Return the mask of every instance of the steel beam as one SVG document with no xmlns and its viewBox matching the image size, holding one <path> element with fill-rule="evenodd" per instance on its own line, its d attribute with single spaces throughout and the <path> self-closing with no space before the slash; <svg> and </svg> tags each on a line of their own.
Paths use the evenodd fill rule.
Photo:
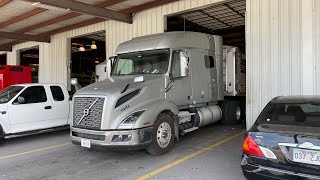
<svg viewBox="0 0 320 180">
<path fill-rule="evenodd" d="M 66 9 L 70 9 L 72 11 L 80 13 L 95 16 L 104 19 L 110 19 L 119 21 L 127 23 L 132 23 L 132 16 L 129 14 L 127 14 L 107 9 L 100 7 L 98 7 L 94 5 L 88 4 L 73 0 L 26 0 L 29 1 L 33 2 L 35 1 L 44 4 L 52 6 Z"/>
<path fill-rule="evenodd" d="M 26 34 L 21 34 L 17 33 L 9 32 L 0 31 L 0 38 L 5 39 L 22 40 L 28 41 L 45 42 L 50 42 L 50 37 L 48 36 L 30 35 Z"/>
</svg>

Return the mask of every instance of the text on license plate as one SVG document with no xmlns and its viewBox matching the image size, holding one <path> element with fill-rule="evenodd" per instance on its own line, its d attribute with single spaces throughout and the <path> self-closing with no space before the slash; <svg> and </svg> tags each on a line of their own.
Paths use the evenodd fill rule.
<svg viewBox="0 0 320 180">
<path fill-rule="evenodd" d="M 293 151 L 293 161 L 296 162 L 305 163 L 307 164 L 320 165 L 320 151 L 316 150 L 310 150 L 300 149 L 294 148 Z"/>
<path fill-rule="evenodd" d="M 81 145 L 82 147 L 91 148 L 91 145 L 90 140 L 86 139 L 81 139 Z"/>
</svg>

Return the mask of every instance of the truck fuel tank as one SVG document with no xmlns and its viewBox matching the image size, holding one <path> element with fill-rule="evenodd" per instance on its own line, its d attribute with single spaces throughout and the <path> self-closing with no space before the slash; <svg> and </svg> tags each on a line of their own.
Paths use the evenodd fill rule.
<svg viewBox="0 0 320 180">
<path fill-rule="evenodd" d="M 221 119 L 222 115 L 222 111 L 220 107 L 216 105 L 212 105 L 214 106 L 209 106 L 200 108 L 198 109 L 197 114 L 199 115 L 200 119 L 199 127 L 205 126 L 219 121 Z"/>
</svg>

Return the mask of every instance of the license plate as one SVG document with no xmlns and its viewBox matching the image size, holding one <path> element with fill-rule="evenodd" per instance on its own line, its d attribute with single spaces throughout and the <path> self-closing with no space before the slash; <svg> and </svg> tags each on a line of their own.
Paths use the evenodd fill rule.
<svg viewBox="0 0 320 180">
<path fill-rule="evenodd" d="M 91 145 L 90 140 L 86 139 L 81 139 L 81 145 L 82 147 L 91 148 Z"/>
<path fill-rule="evenodd" d="M 296 162 L 309 164 L 316 165 L 320 165 L 320 151 L 315 150 L 311 150 L 301 149 L 294 148 L 293 151 L 293 161 Z"/>
</svg>

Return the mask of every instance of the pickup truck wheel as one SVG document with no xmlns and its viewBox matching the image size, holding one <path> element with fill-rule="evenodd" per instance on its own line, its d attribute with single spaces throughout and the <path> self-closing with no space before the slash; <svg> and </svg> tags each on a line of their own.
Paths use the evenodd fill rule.
<svg viewBox="0 0 320 180">
<path fill-rule="evenodd" d="M 241 104 L 237 101 L 224 101 L 221 106 L 223 113 L 222 119 L 222 123 L 225 124 L 231 125 L 240 124 L 241 122 L 242 113 L 240 105 Z"/>
<path fill-rule="evenodd" d="M 167 153 L 173 148 L 174 144 L 174 120 L 170 115 L 166 114 L 160 114 L 156 120 L 156 121 L 153 127 L 152 136 L 152 140 L 151 144 L 147 147 L 147 152 L 151 154 L 152 155 L 159 156 Z"/>
</svg>

